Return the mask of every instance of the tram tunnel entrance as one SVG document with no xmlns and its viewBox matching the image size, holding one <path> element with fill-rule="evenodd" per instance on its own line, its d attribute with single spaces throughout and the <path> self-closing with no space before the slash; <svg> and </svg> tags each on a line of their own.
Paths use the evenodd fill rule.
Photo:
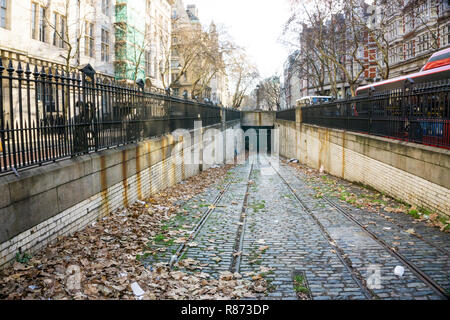
<svg viewBox="0 0 450 320">
<path fill-rule="evenodd" d="M 271 153 L 273 144 L 274 144 L 273 140 L 274 126 L 245 126 L 241 128 L 244 130 L 245 138 L 245 147 L 246 151 L 255 151 L 258 153 Z"/>
</svg>

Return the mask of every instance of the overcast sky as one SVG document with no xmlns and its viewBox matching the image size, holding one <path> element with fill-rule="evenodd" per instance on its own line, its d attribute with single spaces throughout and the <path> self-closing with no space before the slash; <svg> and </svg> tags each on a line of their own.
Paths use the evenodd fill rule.
<svg viewBox="0 0 450 320">
<path fill-rule="evenodd" d="M 268 77 L 276 73 L 282 75 L 282 67 L 288 55 L 288 51 L 278 40 L 282 32 L 282 28 L 289 16 L 289 6 L 287 0 L 184 0 L 184 5 L 193 4 L 197 6 L 201 23 L 206 26 L 213 20 L 218 24 L 222 24 L 228 27 L 228 31 L 238 44 L 246 48 L 247 52 L 258 67 L 262 77 Z"/>
</svg>

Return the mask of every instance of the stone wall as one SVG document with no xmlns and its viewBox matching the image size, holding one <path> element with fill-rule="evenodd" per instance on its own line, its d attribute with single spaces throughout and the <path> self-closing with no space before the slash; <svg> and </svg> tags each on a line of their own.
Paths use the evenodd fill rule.
<svg viewBox="0 0 450 320">
<path fill-rule="evenodd" d="M 450 150 L 438 148 L 380 137 L 327 128 L 301 123 L 301 116 L 297 116 L 298 122 L 277 120 L 274 128 L 279 129 L 280 155 L 290 158 L 297 158 L 302 163 L 316 169 L 324 168 L 323 170 L 335 176 L 370 186 L 395 198 L 445 215 L 450 216 Z"/>
<path fill-rule="evenodd" d="M 115 210 L 133 203 L 139 199 L 143 199 L 165 188 L 197 174 L 202 170 L 207 169 L 212 165 L 198 161 L 185 162 L 185 157 L 195 155 L 203 159 L 206 142 L 205 132 L 209 129 L 216 129 L 220 131 L 224 128 L 239 127 L 239 120 L 201 129 L 196 132 L 198 138 L 194 140 L 194 130 L 188 133 L 191 137 L 191 141 L 171 135 L 167 135 L 138 143 L 74 158 L 39 167 L 21 171 L 19 178 L 12 174 L 0 177 L 0 266 L 10 262 L 18 251 L 31 253 L 44 246 L 58 237 L 72 233 Z M 234 152 L 228 152 L 226 156 L 234 156 Z"/>
<path fill-rule="evenodd" d="M 241 126 L 244 127 L 273 127 L 276 117 L 276 113 L 272 111 L 267 111 L 256 110 L 252 111 L 242 111 L 241 114 Z"/>
</svg>

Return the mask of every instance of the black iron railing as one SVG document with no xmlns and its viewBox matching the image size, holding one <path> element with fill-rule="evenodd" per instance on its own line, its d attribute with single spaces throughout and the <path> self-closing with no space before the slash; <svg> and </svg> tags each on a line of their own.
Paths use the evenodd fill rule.
<svg viewBox="0 0 450 320">
<path fill-rule="evenodd" d="M 24 69 L 20 63 L 14 68 L 11 60 L 6 68 L 0 58 L 0 173 L 29 166 L 38 165 L 64 158 L 136 142 L 143 139 L 164 134 L 179 128 L 190 129 L 194 128 L 194 121 L 202 120 L 203 127 L 220 123 L 222 108 L 215 106 L 171 97 L 160 93 L 145 91 L 143 86 L 130 86 L 105 78 L 90 73 L 88 69 L 81 72 L 67 73 L 56 69 L 32 68 L 27 64 Z M 236 112 L 232 111 L 231 116 L 236 117 Z"/>
<path fill-rule="evenodd" d="M 296 117 L 295 109 L 287 109 L 278 111 L 277 110 L 276 117 L 278 119 L 290 121 L 294 121 L 296 120 L 295 116 Z"/>
<path fill-rule="evenodd" d="M 370 96 L 360 97 L 313 106 L 302 108 L 302 122 L 327 127 L 365 133 L 446 148 L 450 148 L 450 78 L 442 81 L 418 85 L 412 85 L 404 89 L 374 94 Z"/>
<path fill-rule="evenodd" d="M 235 109 L 230 108 L 226 108 L 225 111 L 225 117 L 226 121 L 228 121 L 239 120 L 240 118 L 240 111 L 239 111 Z"/>
</svg>

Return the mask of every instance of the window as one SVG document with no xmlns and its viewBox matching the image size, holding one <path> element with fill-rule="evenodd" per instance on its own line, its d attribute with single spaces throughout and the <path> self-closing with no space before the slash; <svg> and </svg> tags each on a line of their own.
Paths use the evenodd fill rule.
<svg viewBox="0 0 450 320">
<path fill-rule="evenodd" d="M 43 42 L 47 41 L 46 40 L 46 20 L 45 22 L 46 9 L 42 7 L 40 7 L 39 12 L 39 40 Z"/>
<path fill-rule="evenodd" d="M 108 16 L 109 16 L 110 10 L 110 0 L 102 0 L 102 13 Z"/>
<path fill-rule="evenodd" d="M 32 37 L 33 39 L 37 39 L 36 23 L 37 19 L 37 5 L 34 3 L 32 3 L 32 14 L 31 21 L 32 33 Z"/>
<path fill-rule="evenodd" d="M 53 24 L 54 28 L 53 37 L 53 45 L 56 46 L 58 42 L 59 39 L 58 32 L 57 33 L 58 29 L 57 25 L 58 23 L 58 14 L 56 13 L 54 13 L 53 18 Z"/>
<path fill-rule="evenodd" d="M 60 16 L 60 22 L 59 26 L 60 30 L 60 35 L 61 33 L 62 37 L 60 40 L 60 46 L 61 48 L 65 48 L 66 44 L 64 41 L 65 39 L 67 42 L 66 35 L 66 27 L 67 29 L 66 22 L 66 17 L 62 16 Z"/>
<path fill-rule="evenodd" d="M 417 53 L 419 54 L 426 51 L 430 48 L 429 35 L 428 33 L 425 34 L 418 37 L 417 49 Z"/>
<path fill-rule="evenodd" d="M 85 22 L 85 55 L 89 57 L 94 57 L 94 26 L 93 24 L 89 22 Z"/>
<path fill-rule="evenodd" d="M 410 59 L 414 57 L 415 54 L 414 49 L 414 44 L 415 40 L 412 40 L 406 43 L 406 59 Z"/>
<path fill-rule="evenodd" d="M 146 51 L 145 56 L 145 71 L 147 76 L 150 76 L 152 70 L 151 61 L 151 53 L 150 51 Z"/>
<path fill-rule="evenodd" d="M 394 20 L 390 25 L 389 31 L 390 39 L 392 40 L 398 37 L 401 32 L 400 24 L 398 20 Z"/>
<path fill-rule="evenodd" d="M 0 27 L 5 28 L 7 27 L 7 0 L 0 0 Z"/>
<path fill-rule="evenodd" d="M 440 5 L 439 6 L 439 15 L 441 16 L 445 16 L 446 12 L 446 11 L 450 9 L 450 0 L 445 0 L 447 1 L 442 1 Z M 434 9 L 433 6 L 432 9 Z"/>
<path fill-rule="evenodd" d="M 164 74 L 164 70 L 165 72 L 164 68 L 163 63 L 161 60 L 159 63 L 159 73 L 157 77 L 157 79 L 163 80 L 162 79 L 164 78 L 162 78 Z"/>
<path fill-rule="evenodd" d="M 444 47 L 449 45 L 450 43 L 450 25 L 447 25 L 442 28 L 442 33 L 441 47 Z"/>
<path fill-rule="evenodd" d="M 403 61 L 403 45 L 399 45 L 391 49 L 390 54 L 390 63 L 393 64 L 394 64 L 398 62 Z"/>
<path fill-rule="evenodd" d="M 44 104 L 45 108 L 45 112 L 55 112 L 56 110 L 55 100 L 56 92 L 56 88 L 49 83 L 47 83 L 43 84 L 39 82 L 37 83 L 36 84 L 36 97 L 38 101 L 42 101 Z"/>
<path fill-rule="evenodd" d="M 420 18 L 420 20 L 424 22 L 428 22 L 429 18 L 429 12 L 428 1 L 424 1 L 418 8 L 418 13 L 417 13 Z"/>
<path fill-rule="evenodd" d="M 179 82 L 177 78 L 178 78 L 178 73 L 172 73 L 171 77 L 171 81 L 174 83 Z"/>
<path fill-rule="evenodd" d="M 406 33 L 408 33 L 414 30 L 414 18 L 412 14 L 407 14 L 406 17 Z"/>
<path fill-rule="evenodd" d="M 54 13 L 53 18 L 53 45 L 61 48 L 65 48 L 65 43 L 63 40 L 66 36 L 66 18 L 57 13 Z"/>
<path fill-rule="evenodd" d="M 403 45 L 399 45 L 397 48 L 397 61 L 403 61 L 404 59 L 404 50 Z"/>
<path fill-rule="evenodd" d="M 109 54 L 110 48 L 109 33 L 110 32 L 102 28 L 101 35 L 101 61 L 105 62 L 109 62 L 110 58 L 110 52 Z"/>
<path fill-rule="evenodd" d="M 31 19 L 32 29 L 32 37 L 33 39 L 41 41 L 46 42 L 46 20 L 45 22 L 46 9 L 35 3 L 32 3 L 32 15 Z"/>
</svg>

